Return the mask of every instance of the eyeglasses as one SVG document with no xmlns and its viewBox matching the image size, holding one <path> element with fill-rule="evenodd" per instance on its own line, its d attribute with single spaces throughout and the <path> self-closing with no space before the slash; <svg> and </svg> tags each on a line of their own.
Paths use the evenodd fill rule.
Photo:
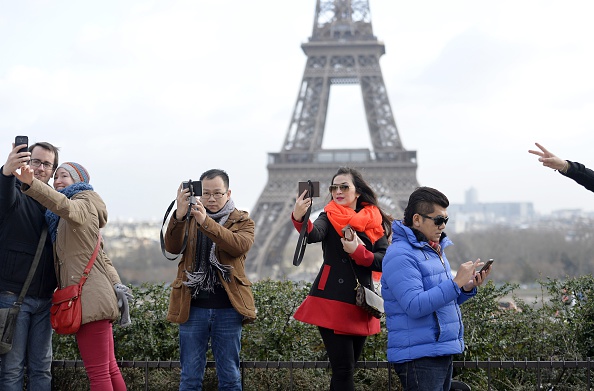
<svg viewBox="0 0 594 391">
<path fill-rule="evenodd" d="M 41 160 L 37 159 L 31 159 L 28 164 L 33 167 L 36 168 L 40 166 L 42 164 L 45 170 L 49 170 L 53 169 L 54 165 L 53 163 L 47 162 L 42 162 Z"/>
<path fill-rule="evenodd" d="M 433 221 L 436 226 L 440 226 L 443 224 L 447 224 L 449 219 L 449 217 L 445 217 L 440 215 L 435 217 L 428 216 L 420 213 L 417 213 L 424 218 L 425 218 L 433 220 Z"/>
<path fill-rule="evenodd" d="M 342 185 L 330 185 L 329 187 L 329 191 L 331 192 L 335 192 L 339 189 L 343 192 L 345 192 L 349 190 L 350 186 L 345 184 L 340 184 Z"/>
<path fill-rule="evenodd" d="M 211 196 L 215 198 L 216 199 L 220 199 L 227 193 L 214 192 L 216 193 L 203 193 L 201 197 L 199 197 L 203 200 L 209 200 Z"/>
</svg>

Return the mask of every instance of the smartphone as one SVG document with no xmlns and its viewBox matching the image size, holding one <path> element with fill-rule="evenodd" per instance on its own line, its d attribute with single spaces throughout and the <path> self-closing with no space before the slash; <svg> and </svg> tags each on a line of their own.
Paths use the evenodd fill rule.
<svg viewBox="0 0 594 391">
<path fill-rule="evenodd" d="M 319 194 L 320 183 L 318 181 L 312 182 L 314 181 L 311 182 L 313 187 L 313 194 L 309 194 L 309 182 L 305 181 L 307 182 L 299 182 L 298 185 L 298 195 L 301 195 L 304 191 L 308 191 L 304 198 L 317 197 L 321 196 Z"/>
<path fill-rule="evenodd" d="M 355 237 L 355 233 L 351 226 L 350 225 L 346 225 L 342 230 L 344 238 L 348 241 L 352 241 Z"/>
<path fill-rule="evenodd" d="M 192 185 L 191 194 L 189 195 L 200 197 L 202 194 L 202 188 L 201 181 L 196 181 L 188 180 L 190 181 L 186 181 L 182 182 L 182 189 L 186 189 L 190 188 L 190 184 Z"/>
<path fill-rule="evenodd" d="M 480 273 L 487 270 L 491 265 L 494 261 L 493 259 L 489 259 L 483 266 L 480 270 L 479 273 Z"/>
<path fill-rule="evenodd" d="M 19 145 L 21 145 L 25 144 L 25 147 L 19 149 L 18 153 L 23 152 L 27 152 L 28 150 L 28 136 L 16 136 L 15 139 L 15 147 Z"/>
</svg>

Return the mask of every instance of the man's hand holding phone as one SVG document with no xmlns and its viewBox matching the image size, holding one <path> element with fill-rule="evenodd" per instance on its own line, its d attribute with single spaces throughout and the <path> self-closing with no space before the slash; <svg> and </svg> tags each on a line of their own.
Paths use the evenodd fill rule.
<svg viewBox="0 0 594 391">
<path fill-rule="evenodd" d="M 494 261 L 493 259 L 489 259 L 488 261 L 483 264 L 482 265 L 481 269 L 477 271 L 474 275 L 473 281 L 472 281 L 474 286 L 480 286 L 486 279 L 490 273 L 491 269 L 491 265 L 492 265 Z"/>
<path fill-rule="evenodd" d="M 12 147 L 12 149 L 5 163 L 2 168 L 2 172 L 5 176 L 9 176 L 14 175 L 15 171 L 26 165 L 26 163 L 30 158 L 30 153 L 27 148 L 28 146 L 28 136 L 15 136 L 15 142 Z"/>
</svg>

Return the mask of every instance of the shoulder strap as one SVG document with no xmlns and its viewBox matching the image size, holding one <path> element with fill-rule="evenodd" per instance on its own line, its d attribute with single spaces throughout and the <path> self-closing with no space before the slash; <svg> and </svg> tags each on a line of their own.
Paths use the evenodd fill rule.
<svg viewBox="0 0 594 391">
<path fill-rule="evenodd" d="M 301 228 L 299 237 L 295 251 L 293 261 L 293 266 L 299 266 L 302 261 L 307 243 L 307 231 L 309 220 L 313 203 L 313 198 L 312 202 L 308 208 L 304 216 L 303 220 L 303 224 Z M 313 194 L 313 184 L 311 180 L 308 180 L 309 192 L 308 194 Z"/>
<path fill-rule="evenodd" d="M 82 287 L 87 279 L 99 251 L 101 239 L 101 234 L 99 231 L 97 243 L 95 247 L 94 251 L 87 265 L 79 282 L 79 286 L 81 286 Z"/>
<path fill-rule="evenodd" d="M 26 279 L 23 286 L 19 296 L 15 304 L 19 306 L 21 305 L 27 292 L 29 287 L 38 265 L 45 243 L 48 229 L 46 224 L 42 230 L 42 232 L 38 244 L 35 256 Z"/>
<path fill-rule="evenodd" d="M 353 265 L 351 260 L 348 261 L 351 266 L 351 268 L 354 274 L 355 280 L 357 284 L 354 290 L 357 290 L 360 286 L 361 285 L 359 281 Z"/>
<path fill-rule="evenodd" d="M 173 258 L 169 257 L 166 253 L 163 233 L 163 229 L 168 216 L 176 201 L 177 200 L 173 200 L 170 204 L 165 213 L 160 231 L 160 243 L 162 252 L 165 257 L 166 258 L 171 261 L 177 260 L 181 254 L 185 251 L 187 244 L 189 233 L 189 225 L 190 224 L 186 223 L 185 235 L 183 240 L 182 247 L 179 254 L 175 254 Z M 188 220 L 190 215 L 190 208 L 188 208 L 188 212 L 186 216 L 186 220 Z"/>
</svg>

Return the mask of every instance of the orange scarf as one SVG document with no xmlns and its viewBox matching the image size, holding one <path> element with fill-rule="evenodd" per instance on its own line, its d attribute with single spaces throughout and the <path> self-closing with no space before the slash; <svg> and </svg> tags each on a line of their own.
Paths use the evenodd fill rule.
<svg viewBox="0 0 594 391">
<path fill-rule="evenodd" d="M 345 207 L 338 204 L 332 200 L 326 205 L 324 209 L 331 223 L 340 236 L 343 236 L 342 230 L 346 225 L 350 225 L 355 231 L 364 232 L 370 240 L 372 244 L 384 235 L 384 230 L 382 224 L 382 217 L 380 211 L 376 206 L 368 204 L 363 204 L 363 208 L 358 212 L 349 207 Z"/>
</svg>

